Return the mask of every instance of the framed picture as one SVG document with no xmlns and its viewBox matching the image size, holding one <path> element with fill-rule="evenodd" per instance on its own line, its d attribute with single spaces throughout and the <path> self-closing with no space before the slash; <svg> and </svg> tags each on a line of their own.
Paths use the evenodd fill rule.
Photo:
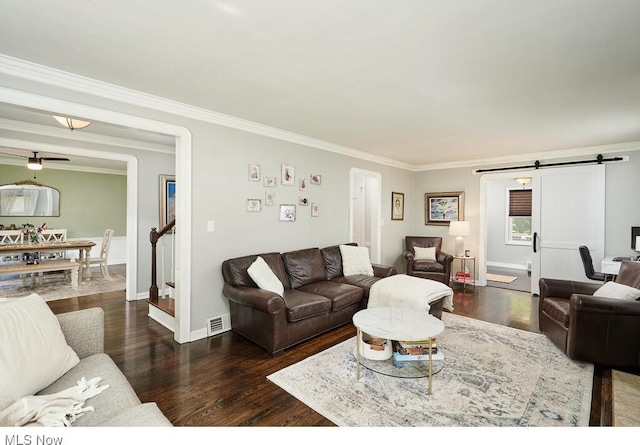
<svg viewBox="0 0 640 445">
<path fill-rule="evenodd" d="M 464 192 L 448 192 L 444 193 L 425 193 L 425 225 L 448 225 L 450 221 L 464 220 Z"/>
<path fill-rule="evenodd" d="M 311 203 L 311 217 L 319 217 L 319 203 L 315 202 L 313 203 Z"/>
<path fill-rule="evenodd" d="M 254 164 L 249 164 L 248 169 L 248 177 L 249 181 L 253 181 L 258 182 L 261 180 L 260 175 L 260 165 Z"/>
<path fill-rule="evenodd" d="M 298 200 L 298 205 L 305 206 L 307 206 L 309 203 L 308 198 L 304 197 L 299 197 Z"/>
<path fill-rule="evenodd" d="M 246 202 L 246 211 L 249 212 L 259 212 L 261 211 L 262 203 L 261 199 L 247 199 Z"/>
<path fill-rule="evenodd" d="M 160 212 L 159 218 L 160 222 L 160 229 L 164 227 L 175 218 L 175 202 L 176 184 L 174 175 L 159 175 L 159 180 Z"/>
<path fill-rule="evenodd" d="M 392 192 L 392 201 L 391 220 L 404 220 L 404 193 Z"/>
<path fill-rule="evenodd" d="M 287 164 L 281 164 L 281 183 L 284 185 L 295 185 L 295 167 L 291 165 Z"/>
<path fill-rule="evenodd" d="M 295 221 L 296 217 L 296 206 L 292 204 L 280 204 L 280 211 L 279 220 L 286 222 L 291 222 Z"/>
<path fill-rule="evenodd" d="M 311 174 L 311 184 L 316 185 L 320 185 L 322 180 L 322 176 L 318 174 Z"/>
<path fill-rule="evenodd" d="M 306 191 L 308 186 L 308 180 L 305 178 L 301 178 L 299 184 L 299 190 L 302 191 Z"/>
<path fill-rule="evenodd" d="M 268 187 L 275 188 L 277 184 L 277 180 L 276 177 L 269 176 L 265 176 L 264 179 L 263 183 L 265 187 Z"/>
<path fill-rule="evenodd" d="M 265 192 L 265 206 L 274 206 L 275 204 L 275 192 L 274 192 L 269 191 Z"/>
</svg>

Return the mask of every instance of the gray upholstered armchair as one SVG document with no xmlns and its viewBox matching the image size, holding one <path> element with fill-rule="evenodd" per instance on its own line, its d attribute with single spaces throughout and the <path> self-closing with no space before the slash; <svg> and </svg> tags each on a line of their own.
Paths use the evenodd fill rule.
<svg viewBox="0 0 640 445">
<path fill-rule="evenodd" d="M 451 267 L 454 257 L 450 254 L 441 251 L 442 237 L 437 237 L 407 236 L 405 239 L 405 251 L 403 254 L 406 264 L 406 273 L 413 276 L 430 279 L 442 282 L 447 285 L 450 285 Z M 423 259 L 419 253 L 416 257 L 416 248 L 432 248 L 433 253 L 433 257 Z"/>
</svg>

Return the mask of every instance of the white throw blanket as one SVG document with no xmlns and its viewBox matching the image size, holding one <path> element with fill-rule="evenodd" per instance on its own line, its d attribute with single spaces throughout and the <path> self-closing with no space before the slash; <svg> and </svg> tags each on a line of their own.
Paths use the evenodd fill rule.
<svg viewBox="0 0 640 445">
<path fill-rule="evenodd" d="M 382 279 L 378 281 L 371 287 L 368 302 L 368 307 L 401 307 L 423 311 L 429 311 L 431 303 L 444 297 L 443 308 L 453 312 L 453 290 L 448 286 L 443 283 L 433 280 L 415 277 L 403 274 L 397 274 Z"/>
<path fill-rule="evenodd" d="M 68 426 L 86 412 L 95 410 L 90 406 L 83 406 L 86 400 L 99 394 L 107 389 L 109 385 L 97 386 L 102 378 L 96 377 L 88 381 L 83 376 L 74 387 L 50 395 L 26 396 L 12 403 L 0 411 L 0 425 L 17 427 L 26 425 L 51 427 L 58 426 Z"/>
</svg>

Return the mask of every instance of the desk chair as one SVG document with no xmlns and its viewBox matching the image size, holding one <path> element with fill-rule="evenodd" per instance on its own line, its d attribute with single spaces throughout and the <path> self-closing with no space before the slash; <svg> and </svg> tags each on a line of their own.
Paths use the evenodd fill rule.
<svg viewBox="0 0 640 445">
<path fill-rule="evenodd" d="M 100 266 L 100 270 L 104 278 L 108 280 L 114 279 L 110 277 L 107 265 L 108 255 L 111 241 L 114 230 L 112 229 L 106 229 L 104 234 L 99 257 L 89 257 L 89 266 L 96 264 Z M 85 267 L 83 264 L 83 268 Z"/>
<path fill-rule="evenodd" d="M 606 281 L 606 275 L 599 272 L 595 272 L 593 265 L 592 259 L 589 248 L 586 246 L 580 246 L 579 250 L 587 278 L 598 281 Z"/>
</svg>

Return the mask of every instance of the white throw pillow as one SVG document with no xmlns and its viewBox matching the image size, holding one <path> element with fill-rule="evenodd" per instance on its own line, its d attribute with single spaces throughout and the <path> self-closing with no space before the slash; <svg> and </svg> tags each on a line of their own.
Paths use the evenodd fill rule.
<svg viewBox="0 0 640 445">
<path fill-rule="evenodd" d="M 418 260 L 422 259 L 423 260 L 431 260 L 435 261 L 436 259 L 436 248 L 434 247 L 428 247 L 424 248 L 420 247 L 414 247 L 415 253 L 415 259 Z"/>
<path fill-rule="evenodd" d="M 369 250 L 365 247 L 343 245 L 339 245 L 342 259 L 343 271 L 343 276 L 358 275 L 374 276 L 373 268 L 370 261 L 369 254 Z"/>
<path fill-rule="evenodd" d="M 42 297 L 35 293 L 25 297 L 13 298 L 0 302 L 0 401 L 15 400 L 28 395 L 33 395 L 51 384 L 80 362 L 78 356 L 67 343 L 57 318 L 45 302 Z"/>
<path fill-rule="evenodd" d="M 274 273 L 266 262 L 262 257 L 258 257 L 247 270 L 249 275 L 258 286 L 261 289 L 270 291 L 276 293 L 282 297 L 284 292 L 284 287 L 282 283 Z"/>
<path fill-rule="evenodd" d="M 615 299 L 634 300 L 640 298 L 640 290 L 630 286 L 625 285 L 611 281 L 609 281 L 599 288 L 593 295 L 599 297 L 613 298 Z"/>
</svg>

